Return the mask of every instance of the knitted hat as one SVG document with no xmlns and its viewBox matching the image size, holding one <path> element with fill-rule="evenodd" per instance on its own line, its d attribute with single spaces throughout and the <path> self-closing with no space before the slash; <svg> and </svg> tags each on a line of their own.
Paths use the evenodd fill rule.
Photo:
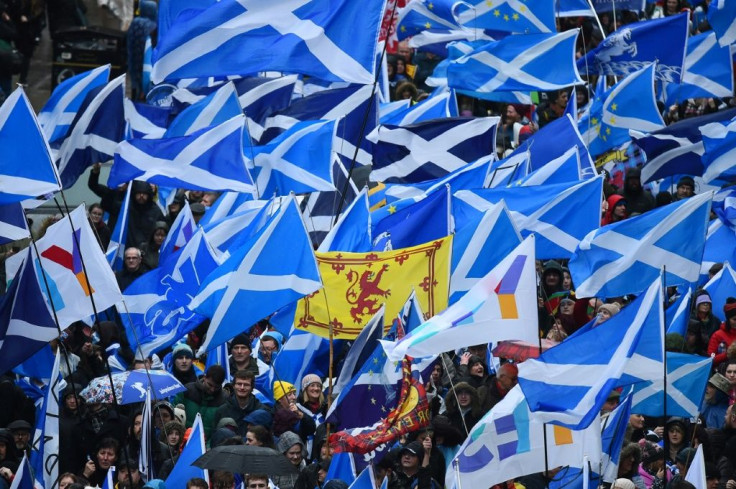
<svg viewBox="0 0 736 489">
<path fill-rule="evenodd" d="M 682 176 L 678 181 L 676 187 L 685 186 L 690 186 L 694 191 L 695 187 L 695 183 L 693 178 L 689 176 Z"/>
<path fill-rule="evenodd" d="M 247 336 L 244 334 L 239 334 L 232 339 L 231 343 L 231 347 L 233 347 L 237 345 L 243 345 L 247 347 L 249 349 L 251 349 L 251 345 L 249 340 Z"/>
<path fill-rule="evenodd" d="M 708 303 L 712 304 L 712 300 L 708 294 L 701 294 L 697 296 L 695 303 L 696 307 L 701 304 L 704 303 Z"/>
<path fill-rule="evenodd" d="M 723 308 L 725 316 L 727 321 L 728 320 L 736 315 L 736 298 L 730 297 L 726 299 L 726 303 Z"/>
<path fill-rule="evenodd" d="M 600 305 L 599 310 L 605 310 L 612 316 L 616 315 L 620 310 L 620 306 L 616 303 L 605 303 L 605 304 Z"/>
<path fill-rule="evenodd" d="M 186 426 L 186 413 L 185 408 L 183 404 L 177 404 L 174 408 L 174 414 L 177 421 L 179 421 L 182 425 Z"/>
<path fill-rule="evenodd" d="M 635 485 L 631 480 L 623 478 L 618 478 L 620 479 L 616 479 L 612 486 L 612 489 L 635 489 Z"/>
<path fill-rule="evenodd" d="M 286 395 L 291 392 L 295 392 L 296 391 L 295 387 L 291 384 L 287 382 L 282 381 L 278 381 L 274 383 L 273 388 L 274 400 L 277 402 Z"/>
<path fill-rule="evenodd" d="M 185 343 L 178 343 L 174 348 L 172 352 L 172 360 L 176 360 L 177 358 L 184 357 L 193 358 L 194 356 L 193 351 L 190 346 Z"/>
<path fill-rule="evenodd" d="M 310 384 L 317 383 L 321 385 L 322 384 L 322 380 L 321 379 L 318 375 L 314 374 L 309 374 L 305 376 L 304 376 L 301 383 L 301 390 L 304 391 Z"/>
</svg>

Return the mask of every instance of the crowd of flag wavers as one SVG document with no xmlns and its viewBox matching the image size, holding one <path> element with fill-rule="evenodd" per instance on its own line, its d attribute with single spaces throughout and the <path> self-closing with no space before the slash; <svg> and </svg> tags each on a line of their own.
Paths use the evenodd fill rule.
<svg viewBox="0 0 736 489">
<path fill-rule="evenodd" d="M 0 489 L 11 488 L 480 489 L 603 488 L 620 489 L 736 489 L 736 195 L 736 103 L 731 49 L 736 39 L 736 1 L 700 2 L 489 2 L 312 0 L 264 2 L 222 0 L 197 6 L 140 0 L 134 13 L 110 1 L 111 12 L 128 31 L 128 74 L 110 80 L 111 65 L 95 68 L 63 82 L 36 115 L 22 87 L 12 90 L 10 61 L 20 64 L 23 84 L 32 50 L 23 3 L 0 3 L 0 96 L 0 274 Z M 63 191 L 80 179 L 100 200 L 69 209 Z M 52 217 L 32 211 L 44 200 L 55 207 Z"/>
</svg>

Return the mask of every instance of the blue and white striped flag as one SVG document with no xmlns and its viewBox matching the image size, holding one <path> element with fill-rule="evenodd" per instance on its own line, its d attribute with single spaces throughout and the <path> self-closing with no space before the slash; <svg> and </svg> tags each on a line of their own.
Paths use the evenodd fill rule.
<svg viewBox="0 0 736 489">
<path fill-rule="evenodd" d="M 700 129 L 704 147 L 704 153 L 702 157 L 702 161 L 705 168 L 703 175 L 703 180 L 707 183 L 717 180 L 733 181 L 736 177 L 736 163 L 734 159 L 734 154 L 736 154 L 736 118 L 726 122 L 716 122 L 704 125 Z"/>
<path fill-rule="evenodd" d="M 27 226 L 27 220 L 21 203 L 11 203 L 13 204 L 0 205 L 0 245 L 29 237 L 30 233 Z"/>
<path fill-rule="evenodd" d="M 224 123 L 232 118 L 243 114 L 233 83 L 229 81 L 211 94 L 189 106 L 179 113 L 169 125 L 167 130 L 163 137 L 167 138 L 187 136 L 199 130 Z"/>
<path fill-rule="evenodd" d="M 716 0 L 708 10 L 707 18 L 710 25 L 715 32 L 718 38 L 719 44 L 724 47 L 732 45 L 736 40 L 736 4 L 730 1 L 724 0 Z"/>
<path fill-rule="evenodd" d="M 533 186 L 564 183 L 578 182 L 583 179 L 582 176 L 585 172 L 590 179 L 595 173 L 595 168 L 586 168 L 587 171 L 583 172 L 579 155 L 578 149 L 575 145 L 561 156 L 552 160 L 540 168 L 529 173 L 513 184 L 520 186 Z"/>
<path fill-rule="evenodd" d="M 185 201 L 184 205 L 174 221 L 164 241 L 161 245 L 159 252 L 159 263 L 165 262 L 168 257 L 179 249 L 185 246 L 193 237 L 196 231 L 197 225 L 194 220 L 188 201 Z"/>
<path fill-rule="evenodd" d="M 511 32 L 527 34 L 556 32 L 555 15 L 555 0 L 540 0 L 533 2 L 526 2 L 515 0 L 503 0 L 495 2 L 491 2 L 484 0 L 473 0 L 467 3 L 461 1 L 457 9 L 457 21 L 466 28 L 478 28 L 504 32 Z"/>
<path fill-rule="evenodd" d="M 530 410 L 546 422 L 552 422 L 574 429 L 584 429 L 595 419 L 612 390 L 617 387 L 662 378 L 664 354 L 661 282 L 658 276 L 644 293 L 614 316 L 600 325 L 590 323 L 560 344 L 542 353 L 538 359 L 529 359 L 519 365 L 519 384 L 526 397 Z"/>
<path fill-rule="evenodd" d="M 591 232 L 580 242 L 569 263 L 569 268 L 579 297 L 617 297 L 642 291 L 666 267 L 666 284 L 673 285 L 697 281 L 699 274 L 711 205 L 712 192 L 707 192 L 607 226 Z"/>
<path fill-rule="evenodd" d="M 81 107 L 88 93 L 96 88 L 104 86 L 108 82 L 111 68 L 108 64 L 74 76 L 64 81 L 55 88 L 38 115 L 38 121 L 49 143 L 59 143 L 66 137 L 73 121 Z"/>
<path fill-rule="evenodd" d="M 188 136 L 156 140 L 148 139 L 135 139 L 122 142 L 114 152 L 115 160 L 108 179 L 108 185 L 113 187 L 134 179 L 142 180 L 170 187 L 208 190 L 253 192 L 253 182 L 245 164 L 242 143 L 244 116 L 240 115 L 216 126 L 200 130 Z"/>
<path fill-rule="evenodd" d="M 606 482 L 614 482 L 617 478 L 622 446 L 626 439 L 626 435 L 632 410 L 633 395 L 627 394 L 620 404 L 606 417 L 605 421 L 601 419 L 602 425 L 601 441 L 602 451 L 601 478 Z"/>
<path fill-rule="evenodd" d="M 152 79 L 155 84 L 165 80 L 207 76 L 239 75 L 271 70 L 307 74 L 323 80 L 370 84 L 374 81 L 377 40 L 385 2 L 358 3 L 347 0 L 332 1 L 322 0 L 290 0 L 286 2 L 276 2 L 224 0 L 211 6 L 195 17 L 183 20 L 180 16 L 166 32 L 161 34 L 154 53 Z M 353 19 L 362 19 L 361 29 L 354 29 Z M 245 42 L 250 49 L 241 49 Z"/>
<path fill-rule="evenodd" d="M 123 269 L 124 261 L 124 256 L 125 246 L 127 242 L 128 222 L 128 218 L 132 185 L 128 185 L 126 189 L 125 196 L 121 204 L 120 213 L 116 221 L 107 250 L 105 252 L 106 259 L 113 271 L 118 271 Z"/>
</svg>

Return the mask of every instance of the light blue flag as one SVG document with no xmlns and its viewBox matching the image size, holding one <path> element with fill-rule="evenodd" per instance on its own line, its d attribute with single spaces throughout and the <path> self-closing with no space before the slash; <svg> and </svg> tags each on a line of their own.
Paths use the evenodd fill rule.
<svg viewBox="0 0 736 489">
<path fill-rule="evenodd" d="M 122 270 L 124 263 L 124 252 L 127 241 L 128 223 L 128 213 L 130 206 L 130 201 L 132 185 L 128 185 L 125 195 L 121 205 L 120 213 L 111 234 L 111 238 L 105 253 L 106 259 L 113 271 L 117 271 Z"/>
<path fill-rule="evenodd" d="M 718 38 L 719 44 L 724 47 L 732 45 L 736 40 L 736 5 L 732 2 L 725 0 L 718 0 L 714 2 L 712 7 L 708 9 L 708 21 L 711 27 L 715 32 Z"/>
<path fill-rule="evenodd" d="M 53 367 L 55 356 L 49 344 L 47 345 L 25 361 L 17 365 L 12 369 L 13 373 L 17 374 L 22 377 L 27 377 L 41 379 L 50 379 L 51 372 Z"/>
<path fill-rule="evenodd" d="M 296 386 L 301 386 L 302 378 L 309 374 L 315 374 L 321 377 L 327 377 L 329 373 L 329 340 L 305 331 L 294 329 L 282 347 L 275 359 L 272 366 L 278 379 L 288 382 Z"/>
<path fill-rule="evenodd" d="M 412 100 L 408 99 L 404 99 L 395 101 L 383 103 L 383 102 L 379 104 L 379 120 L 386 118 L 397 112 L 401 112 L 405 110 L 410 108 Z"/>
<path fill-rule="evenodd" d="M 223 85 L 216 91 L 186 108 L 170 123 L 166 132 L 163 137 L 167 138 L 187 136 L 199 130 L 224 123 L 232 118 L 242 114 L 242 109 L 233 84 L 230 82 Z"/>
<path fill-rule="evenodd" d="M 367 252 L 372 249 L 371 218 L 367 193 L 368 187 L 364 187 L 358 196 L 340 217 L 319 246 L 318 251 L 323 252 L 337 251 L 352 252 Z"/>
<path fill-rule="evenodd" d="M 638 414 L 656 417 L 667 416 L 675 416 L 689 418 L 698 416 L 712 365 L 711 357 L 704 358 L 701 356 L 675 352 L 667 352 L 667 413 L 664 412 L 664 393 L 663 372 L 657 379 L 634 385 L 632 412 Z"/>
<path fill-rule="evenodd" d="M 186 483 L 191 479 L 196 477 L 204 479 L 209 482 L 208 471 L 193 465 L 194 460 L 195 461 L 206 452 L 204 432 L 202 424 L 201 416 L 198 412 L 193 424 L 191 433 L 174 467 L 165 482 L 167 487 L 186 487 Z"/>
<path fill-rule="evenodd" d="M 702 160 L 705 170 L 703 174 L 703 179 L 707 184 L 716 180 L 727 181 L 733 181 L 736 177 L 736 164 L 733 156 L 736 152 L 736 117 L 730 121 L 722 122 L 714 122 L 700 127 L 704 149 Z"/>
<path fill-rule="evenodd" d="M 247 210 L 253 205 L 252 201 L 254 200 L 253 195 L 249 193 L 231 192 L 223 192 L 211 207 L 205 210 L 205 214 L 200 218 L 199 225 L 205 227 L 224 218 L 238 213 Z"/>
<path fill-rule="evenodd" d="M 172 111 L 171 107 L 165 107 L 139 102 L 134 102 L 126 98 L 124 101 L 124 115 L 127 125 L 127 138 L 150 138 L 155 139 L 163 137 L 166 131 Z"/>
<path fill-rule="evenodd" d="M 542 353 L 538 359 L 529 359 L 519 365 L 519 384 L 526 397 L 530 410 L 546 422 L 552 422 L 574 429 L 586 428 L 598 414 L 612 389 L 637 382 L 652 381 L 662 377 L 663 367 L 663 325 L 661 283 L 659 277 L 635 300 L 613 317 L 602 324 L 596 325 L 592 322 L 559 345 Z"/>
<path fill-rule="evenodd" d="M 582 17 L 580 16 L 594 17 L 595 14 L 587 0 L 560 0 L 558 6 L 557 12 L 556 13 L 557 17 Z"/>
<path fill-rule="evenodd" d="M 159 263 L 164 263 L 169 256 L 179 249 L 185 246 L 193 237 L 197 228 L 197 224 L 194 220 L 188 201 L 185 201 L 184 205 L 175 219 L 160 248 L 159 253 Z"/>
<path fill-rule="evenodd" d="M 0 145 L 3 149 L 0 155 L 0 205 L 10 204 L 56 191 L 60 188 L 58 178 L 51 157 L 49 147 L 39 126 L 29 100 L 22 89 L 17 89 L 9 95 L 0 108 Z"/>
<path fill-rule="evenodd" d="M 5 205 L 0 205 L 0 245 L 29 237 L 30 233 L 27 226 L 27 220 L 22 206 L 19 202 Z"/>
<path fill-rule="evenodd" d="M 265 145 L 245 149 L 251 165 L 251 170 L 254 176 L 256 192 L 262 197 L 277 195 L 286 195 L 291 192 L 304 193 L 315 191 L 336 191 L 333 181 L 332 171 L 333 161 L 333 144 L 337 123 L 333 121 L 320 121 L 300 122 Z"/>
<path fill-rule="evenodd" d="M 452 62 L 448 68 L 448 84 L 452 88 L 474 94 L 481 94 L 502 91 L 527 91 L 534 90 L 547 91 L 560 89 L 583 83 L 574 64 L 575 45 L 578 33 L 577 28 L 558 34 L 532 34 L 509 36 L 499 41 L 491 42 Z"/>
<path fill-rule="evenodd" d="M 719 191 L 714 196 L 712 210 L 724 224 L 732 230 L 736 231 L 736 188 L 732 187 L 727 187 Z"/>
<path fill-rule="evenodd" d="M 228 348 L 228 343 L 223 343 L 209 352 L 208 351 L 205 366 L 205 372 L 213 365 L 219 365 L 223 367 L 225 371 L 225 377 L 223 381 L 223 385 L 232 382 L 232 374 L 231 376 Z"/>
<path fill-rule="evenodd" d="M 349 487 L 349 489 L 375 489 L 375 477 L 373 471 L 373 467 L 369 465 L 358 475 Z M 384 485 L 387 483 L 384 481 Z"/>
<path fill-rule="evenodd" d="M 722 270 L 717 273 L 703 288 L 708 291 L 711 297 L 713 306 L 713 314 L 722 321 L 726 320 L 725 315 L 723 311 L 723 307 L 726 303 L 726 299 L 730 297 L 736 297 L 736 274 L 730 264 L 726 261 Z"/>
<path fill-rule="evenodd" d="M 324 80 L 368 84 L 374 83 L 376 42 L 383 14 L 384 2 L 358 3 L 347 0 L 334 1 L 318 0 L 290 2 L 239 2 L 235 0 L 226 0 L 212 5 L 194 18 L 178 18 L 164 34 L 160 33 L 158 44 L 154 51 L 152 79 L 155 84 L 167 80 L 207 76 L 239 75 L 264 71 L 279 71 L 305 74 Z M 352 22 L 358 18 L 362 19 L 361 28 L 356 30 Z M 250 47 L 246 50 L 241 49 L 244 44 Z"/>
<path fill-rule="evenodd" d="M 700 272 L 700 277 L 697 284 L 703 285 L 709 280 L 708 271 L 714 264 L 726 261 L 730 263 L 736 263 L 736 233 L 722 222 L 720 219 L 715 219 L 709 224 Z"/>
<path fill-rule="evenodd" d="M 666 106 L 677 104 L 690 98 L 718 98 L 731 97 L 734 91 L 733 74 L 733 66 L 729 46 L 722 47 L 717 42 L 715 33 L 711 31 L 689 37 L 687 45 L 687 54 L 685 60 L 685 71 L 680 84 L 666 84 Z"/>
<path fill-rule="evenodd" d="M 445 87 L 441 87 L 432 92 L 430 96 L 418 103 L 405 108 L 401 110 L 394 111 L 388 115 L 381 117 L 380 123 L 386 125 L 404 126 L 433 119 L 453 117 L 458 117 L 459 113 L 455 91 Z"/>
<path fill-rule="evenodd" d="M 457 9 L 457 18 L 460 24 L 467 28 L 478 28 L 504 32 L 510 32 L 527 34 L 556 32 L 555 15 L 555 0 L 543 0 L 532 2 L 522 2 L 511 0 L 505 0 L 490 2 L 483 0 L 474 0 L 467 3 L 461 2 Z"/>
<path fill-rule="evenodd" d="M 689 20 L 687 12 L 680 14 L 659 19 L 647 20 L 624 25 L 611 34 L 585 56 L 577 60 L 577 68 L 584 74 L 627 75 L 637 71 L 652 62 L 657 62 L 656 79 L 672 83 L 679 83 L 682 75 L 689 28 Z M 660 41 L 667 38 L 666 44 Z"/>
<path fill-rule="evenodd" d="M 251 201 L 255 205 L 237 213 L 219 220 L 204 227 L 208 240 L 213 247 L 224 254 L 236 249 L 251 237 L 264 226 L 268 218 L 276 212 L 283 198 L 276 198 L 269 201 Z"/>
<path fill-rule="evenodd" d="M 108 64 L 74 76 L 62 82 L 55 88 L 38 115 L 38 120 L 45 136 L 50 144 L 61 142 L 66 136 L 75 117 L 80 109 L 87 94 L 96 88 L 104 86 L 108 82 L 110 73 L 110 65 Z"/>
<path fill-rule="evenodd" d="M 591 232 L 580 242 L 569 263 L 569 268 L 579 297 L 617 297 L 642 291 L 659 275 L 662 269 L 666 269 L 666 282 L 668 286 L 694 282 L 698 280 L 711 204 L 712 192 L 707 192 L 683 201 L 676 202 L 635 217 L 605 226 Z"/>
<path fill-rule="evenodd" d="M 462 228 L 468 221 L 494 204 L 503 200 L 508 208 L 514 222 L 523 238 L 535 233 L 537 242 L 536 248 L 537 258 L 542 259 L 562 258 L 570 256 L 586 235 L 600 226 L 600 203 L 602 199 L 602 176 L 579 183 L 548 185 L 528 187 L 497 188 L 459 191 L 455 193 L 453 201 L 453 214 L 458 228 Z"/>
<path fill-rule="evenodd" d="M 667 326 L 667 333 L 678 333 L 684 338 L 686 334 L 690 316 L 692 291 L 692 287 L 688 286 L 687 291 L 679 296 L 673 304 L 666 309 L 665 318 Z"/>
<path fill-rule="evenodd" d="M 488 209 L 481 214 L 472 217 L 460 228 L 456 230 L 453 241 L 449 304 L 454 304 L 479 280 L 488 273 L 521 243 L 522 239 L 503 201 L 496 204 L 491 204 Z"/>
<path fill-rule="evenodd" d="M 116 471 L 115 466 L 111 466 L 108 470 L 103 484 L 102 489 L 115 489 L 116 485 L 114 481 L 115 479 L 115 473 Z"/>
<path fill-rule="evenodd" d="M 329 468 L 325 478 L 325 482 L 332 480 L 340 480 L 350 485 L 356 481 L 356 471 L 352 453 L 346 452 L 338 452 L 333 455 Z"/>
<path fill-rule="evenodd" d="M 187 136 L 164 139 L 134 139 L 125 141 L 116 148 L 114 156 L 115 160 L 108 179 L 108 185 L 113 187 L 134 179 L 142 180 L 170 187 L 221 191 L 230 190 L 248 192 L 253 191 L 253 182 L 245 164 L 242 146 L 244 116 L 240 115 L 218 125 L 197 131 Z"/>
<path fill-rule="evenodd" d="M 621 450 L 626 439 L 628 424 L 632 410 L 633 394 L 627 394 L 622 401 L 606 419 L 602 420 L 601 433 L 602 456 L 601 471 L 602 478 L 604 482 L 614 482 L 618 477 L 618 468 L 620 460 Z"/>
<path fill-rule="evenodd" d="M 642 132 L 652 132 L 666 127 L 657 105 L 654 89 L 655 63 L 652 63 L 629 75 L 610 89 L 600 97 L 596 96 L 592 104 L 588 115 L 579 121 L 579 128 L 589 148 L 591 154 L 598 155 L 630 141 L 629 130 L 634 130 Z"/>
<path fill-rule="evenodd" d="M 552 160 L 540 168 L 529 173 L 527 175 L 513 183 L 513 185 L 520 186 L 533 186 L 577 182 L 582 181 L 581 175 L 586 174 L 590 179 L 594 174 L 595 168 L 587 168 L 583 171 L 581 164 L 577 147 L 571 147 L 566 153 L 559 157 Z"/>
<path fill-rule="evenodd" d="M 284 306 L 318 289 L 322 286 L 313 250 L 295 200 L 292 195 L 266 226 L 250 239 L 238 250 L 233 252 L 228 260 L 210 275 L 202 285 L 199 292 L 190 305 L 192 309 L 211 318 L 209 333 L 199 352 L 205 352 L 233 337 L 241 331 L 244 323 L 253 324 Z M 282 245 L 289 242 L 288 248 Z"/>
<path fill-rule="evenodd" d="M 397 23 L 396 34 L 399 40 L 416 35 L 425 31 L 440 32 L 459 29 L 460 27 L 455 17 L 454 11 L 456 4 L 453 0 L 415 0 L 407 3 L 406 7 L 399 10 Z"/>
</svg>

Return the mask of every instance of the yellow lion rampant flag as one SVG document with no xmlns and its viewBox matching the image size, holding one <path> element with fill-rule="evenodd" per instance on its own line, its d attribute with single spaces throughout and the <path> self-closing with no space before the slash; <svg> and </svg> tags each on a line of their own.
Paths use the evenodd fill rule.
<svg viewBox="0 0 736 489">
<path fill-rule="evenodd" d="M 323 288 L 299 301 L 294 321 L 295 327 L 328 338 L 331 323 L 334 339 L 354 339 L 375 313 L 385 304 L 384 326 L 389 326 L 402 308 L 413 288 L 427 320 L 448 306 L 448 299 L 452 235 L 420 245 L 391 251 L 360 253 L 337 252 L 315 253 L 323 284 Z"/>
</svg>

